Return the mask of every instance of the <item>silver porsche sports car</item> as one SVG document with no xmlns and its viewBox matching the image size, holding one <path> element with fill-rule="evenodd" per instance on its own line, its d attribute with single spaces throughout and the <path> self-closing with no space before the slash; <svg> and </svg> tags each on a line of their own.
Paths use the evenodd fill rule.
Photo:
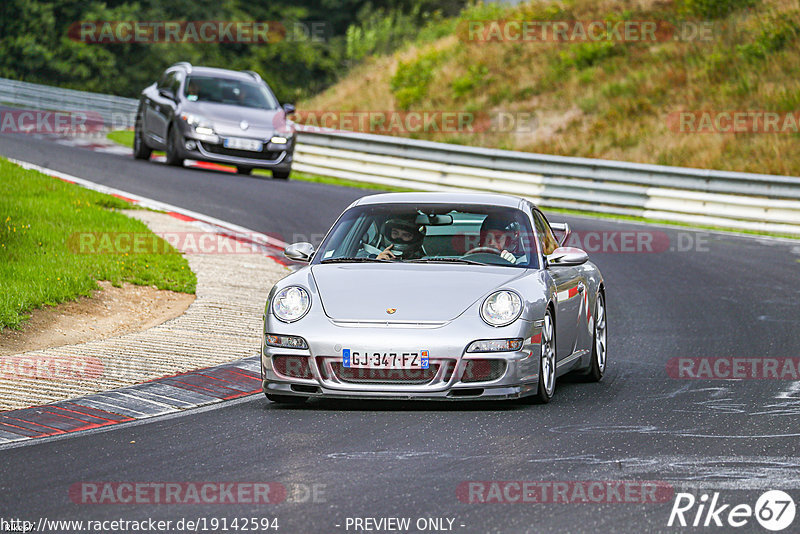
<svg viewBox="0 0 800 534">
<path fill-rule="evenodd" d="M 316 251 L 310 243 L 295 243 L 284 250 L 288 258 L 308 264 L 279 281 L 271 290 L 265 307 L 262 352 L 263 391 L 270 400 L 281 403 L 300 403 L 311 397 L 407 399 L 502 399 L 521 398 L 547 403 L 552 397 L 558 377 L 571 371 L 597 382 L 606 369 L 607 339 L 604 279 L 583 250 L 561 246 L 570 235 L 567 224 L 550 225 L 540 210 L 526 199 L 504 195 L 473 193 L 392 193 L 361 197 L 343 212 Z"/>
</svg>

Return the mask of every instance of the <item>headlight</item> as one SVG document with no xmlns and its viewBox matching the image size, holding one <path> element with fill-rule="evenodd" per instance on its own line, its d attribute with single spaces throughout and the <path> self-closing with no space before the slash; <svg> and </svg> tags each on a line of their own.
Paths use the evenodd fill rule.
<svg viewBox="0 0 800 534">
<path fill-rule="evenodd" d="M 197 133 L 207 135 L 212 135 L 214 132 L 212 122 L 201 116 L 189 113 L 183 113 L 181 117 L 188 125 L 194 128 Z"/>
<path fill-rule="evenodd" d="M 297 336 L 290 336 L 271 334 L 265 334 L 265 341 L 266 345 L 273 347 L 299 349 L 307 349 L 308 347 L 307 343 L 304 338 Z"/>
<path fill-rule="evenodd" d="M 310 296 L 306 290 L 297 286 L 290 286 L 278 292 L 274 297 L 272 306 L 274 315 L 280 320 L 286 322 L 293 322 L 302 318 L 307 312 L 310 307 Z"/>
<path fill-rule="evenodd" d="M 482 340 L 475 341 L 470 344 L 467 350 L 468 353 L 501 352 L 506 352 L 519 351 L 523 345 L 523 338 L 514 338 L 512 339 L 504 339 Z"/>
<path fill-rule="evenodd" d="M 270 140 L 271 143 L 278 144 L 284 144 L 288 143 L 288 138 L 284 136 L 273 136 Z"/>
<path fill-rule="evenodd" d="M 522 311 L 522 301 L 519 295 L 514 292 L 506 290 L 502 290 L 494 293 L 485 299 L 481 307 L 481 316 L 486 323 L 492 326 L 497 327 L 505 326 L 515 321 L 520 315 Z"/>
</svg>

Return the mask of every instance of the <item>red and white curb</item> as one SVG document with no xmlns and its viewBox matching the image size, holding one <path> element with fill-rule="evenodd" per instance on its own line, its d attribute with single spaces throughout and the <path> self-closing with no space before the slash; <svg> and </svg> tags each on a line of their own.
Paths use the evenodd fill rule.
<svg viewBox="0 0 800 534">
<path fill-rule="evenodd" d="M 260 364 L 259 357 L 255 356 L 208 368 L 164 377 L 139 384 L 109 391 L 33 407 L 0 412 L 0 449 L 33 439 L 65 435 L 170 414 L 255 394 L 261 392 Z"/>
</svg>

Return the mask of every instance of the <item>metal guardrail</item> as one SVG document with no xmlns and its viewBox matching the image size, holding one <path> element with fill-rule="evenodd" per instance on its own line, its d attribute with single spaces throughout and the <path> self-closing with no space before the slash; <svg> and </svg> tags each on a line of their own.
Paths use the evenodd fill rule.
<svg viewBox="0 0 800 534">
<path fill-rule="evenodd" d="M 301 129 L 293 166 L 296 170 L 326 176 L 425 190 L 470 190 L 503 192 L 527 197 L 543 207 L 574 209 L 590 212 L 637 216 L 679 222 L 800 235 L 800 177 L 779 176 L 652 165 L 595 159 L 565 157 L 437 143 L 389 136 Z M 31 109 L 70 111 L 90 111 L 101 114 L 106 128 L 128 128 L 133 126 L 137 103 L 134 99 L 52 87 L 0 78 L 0 103 Z"/>
<path fill-rule="evenodd" d="M 426 190 L 466 189 L 509 193 L 527 197 L 543 207 L 574 209 L 591 212 L 639 216 L 653 219 L 800 235 L 800 177 L 791 177 L 640 164 L 605 160 L 556 156 L 446 144 L 395 137 L 356 133 L 310 131 L 306 129 L 300 135 L 293 166 L 296 170 L 321 175 Z"/>
<path fill-rule="evenodd" d="M 68 89 L 0 78 L 0 105 L 7 105 L 25 109 L 36 110 L 59 111 L 73 113 L 89 112 L 102 118 L 104 128 L 109 130 L 114 129 L 124 129 L 132 127 L 134 123 L 138 100 L 110 95 Z"/>
</svg>

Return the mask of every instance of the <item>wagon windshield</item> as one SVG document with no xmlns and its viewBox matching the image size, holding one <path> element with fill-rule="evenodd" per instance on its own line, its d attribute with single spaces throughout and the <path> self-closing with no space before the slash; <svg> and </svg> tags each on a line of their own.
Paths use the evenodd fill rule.
<svg viewBox="0 0 800 534">
<path fill-rule="evenodd" d="M 525 268 L 538 268 L 538 255 L 529 219 L 521 210 L 498 206 L 438 204 L 380 204 L 354 207 L 344 213 L 315 254 L 313 264 L 325 263 L 368 262 L 456 263 L 505 266 Z"/>
</svg>

